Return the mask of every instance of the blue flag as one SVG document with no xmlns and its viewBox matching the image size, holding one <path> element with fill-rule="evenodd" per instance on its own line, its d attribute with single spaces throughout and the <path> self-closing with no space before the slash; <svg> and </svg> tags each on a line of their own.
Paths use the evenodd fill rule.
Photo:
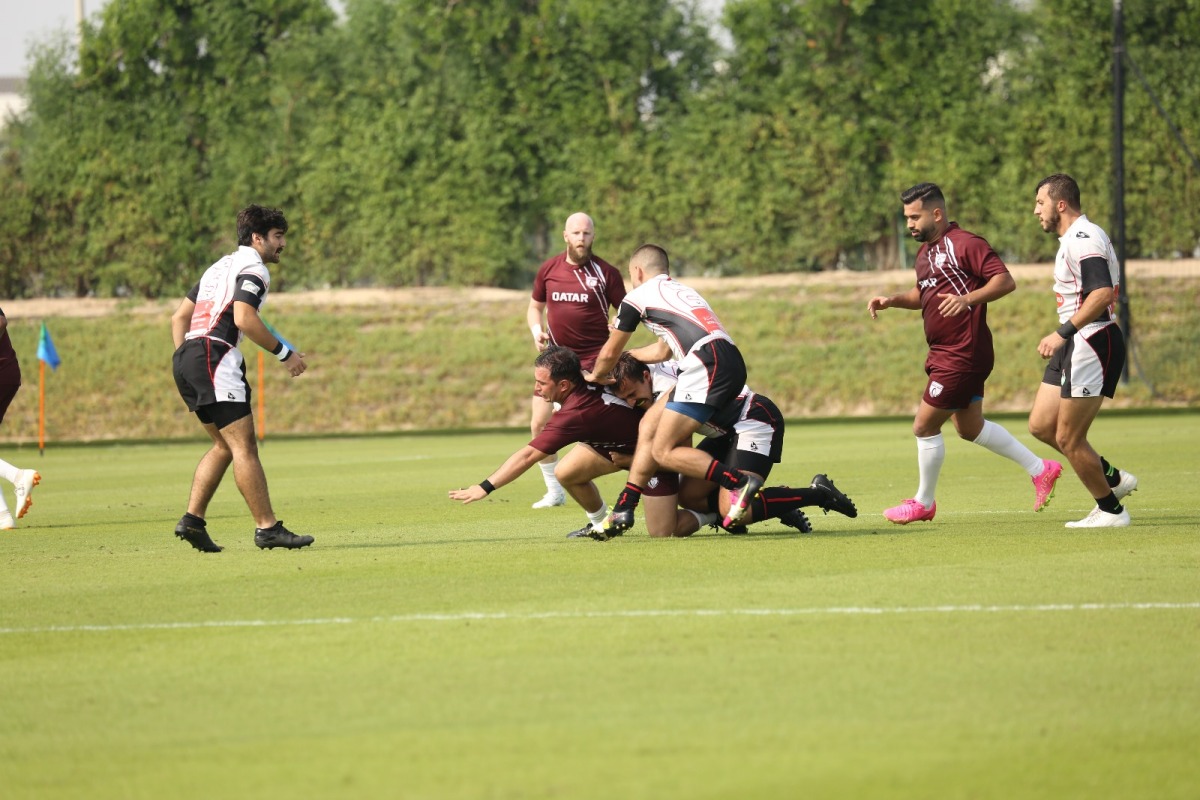
<svg viewBox="0 0 1200 800">
<path fill-rule="evenodd" d="M 54 370 L 60 365 L 61 361 L 49 332 L 43 321 L 40 331 L 37 356 L 39 360 L 47 364 Z"/>
</svg>

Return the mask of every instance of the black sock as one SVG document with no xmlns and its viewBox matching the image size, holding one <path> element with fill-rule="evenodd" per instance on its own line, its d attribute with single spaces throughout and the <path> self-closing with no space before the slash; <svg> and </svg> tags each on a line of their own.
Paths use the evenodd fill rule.
<svg viewBox="0 0 1200 800">
<path fill-rule="evenodd" d="M 187 524 L 193 527 L 206 528 L 206 523 L 204 519 L 190 513 L 185 513 L 181 519 L 181 523 Z"/>
<path fill-rule="evenodd" d="M 1110 488 L 1114 488 L 1120 483 L 1121 475 L 1120 470 L 1114 467 L 1101 455 L 1101 465 L 1106 481 Z"/>
<path fill-rule="evenodd" d="M 637 485 L 627 482 L 613 510 L 616 511 L 624 511 L 636 509 L 640 501 L 642 494 L 642 489 Z"/>
<path fill-rule="evenodd" d="M 805 506 L 819 505 L 827 495 L 826 490 L 818 487 L 801 487 L 797 488 L 777 486 L 762 489 L 749 506 L 754 513 L 754 519 L 759 521 L 777 517 L 789 511 Z"/>
<path fill-rule="evenodd" d="M 715 482 L 723 488 L 733 491 L 745 484 L 745 478 L 741 472 L 714 459 L 710 464 L 704 479 Z"/>
<path fill-rule="evenodd" d="M 1115 514 L 1119 514 L 1123 510 L 1122 506 L 1111 490 L 1106 497 L 1097 500 L 1097 504 L 1100 509 L 1108 513 Z"/>
</svg>

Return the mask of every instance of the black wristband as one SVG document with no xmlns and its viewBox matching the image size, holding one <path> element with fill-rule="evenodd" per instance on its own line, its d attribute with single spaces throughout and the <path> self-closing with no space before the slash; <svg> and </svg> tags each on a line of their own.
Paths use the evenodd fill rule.
<svg viewBox="0 0 1200 800">
<path fill-rule="evenodd" d="M 1065 340 L 1069 340 L 1079 331 L 1069 319 L 1057 329 L 1057 334 Z"/>
<path fill-rule="evenodd" d="M 277 340 L 277 344 L 275 348 L 271 350 L 272 355 L 278 356 L 282 352 L 284 345 L 282 341 Z"/>
<path fill-rule="evenodd" d="M 495 487 L 489 480 L 485 479 L 478 483 L 482 489 L 483 488 L 486 494 L 491 494 L 495 489 Z"/>
</svg>

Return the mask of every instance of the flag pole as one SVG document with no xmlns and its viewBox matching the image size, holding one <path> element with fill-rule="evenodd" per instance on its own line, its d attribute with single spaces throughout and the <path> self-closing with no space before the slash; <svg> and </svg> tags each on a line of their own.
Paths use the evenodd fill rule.
<svg viewBox="0 0 1200 800">
<path fill-rule="evenodd" d="M 260 348 L 257 353 L 257 362 L 258 402 L 259 442 L 265 446 L 265 414 L 264 391 L 264 357 L 263 352 Z"/>
<path fill-rule="evenodd" d="M 39 359 L 39 423 L 38 427 L 39 437 L 39 454 L 44 456 L 45 403 L 45 362 Z"/>
</svg>

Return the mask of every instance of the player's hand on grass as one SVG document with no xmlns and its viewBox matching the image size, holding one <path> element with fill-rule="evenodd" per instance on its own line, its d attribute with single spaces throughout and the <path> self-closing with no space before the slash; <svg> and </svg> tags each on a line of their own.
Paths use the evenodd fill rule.
<svg viewBox="0 0 1200 800">
<path fill-rule="evenodd" d="M 482 499 L 487 496 L 487 493 L 481 485 L 477 484 L 469 487 L 452 490 L 448 493 L 449 499 L 460 501 L 464 504 L 468 504 Z"/>
</svg>

